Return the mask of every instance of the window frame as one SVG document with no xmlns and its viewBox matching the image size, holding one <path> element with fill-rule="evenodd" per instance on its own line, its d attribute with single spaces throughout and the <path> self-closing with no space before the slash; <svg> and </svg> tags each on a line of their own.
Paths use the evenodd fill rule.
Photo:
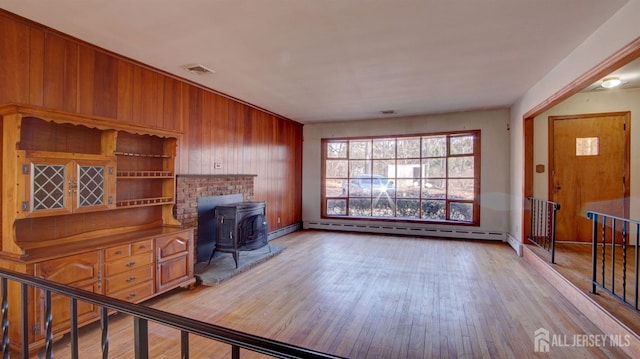
<svg viewBox="0 0 640 359">
<path fill-rule="evenodd" d="M 480 187 L 481 165 L 481 129 L 473 130 L 412 134 L 357 137 L 338 137 L 321 139 L 321 218 L 326 219 L 356 220 L 422 223 L 467 226 L 480 226 Z M 371 210 L 374 209 L 374 196 L 349 196 L 349 190 L 338 195 L 327 196 L 327 180 L 338 180 L 346 181 L 346 187 L 358 175 L 352 173 L 351 162 L 359 159 L 350 157 L 350 141 L 371 141 L 372 145 L 375 140 L 394 140 L 395 154 L 393 159 L 385 158 L 394 162 L 394 176 L 388 176 L 390 181 L 394 181 L 394 186 L 400 181 L 407 180 L 406 176 L 398 176 L 398 160 L 419 160 L 419 194 L 415 197 L 409 197 L 405 198 L 396 196 L 398 187 L 394 187 L 392 216 L 356 215 L 349 215 L 350 208 L 349 204 L 350 200 L 355 198 L 372 200 Z M 423 202 L 430 199 L 422 193 L 426 192 L 424 184 L 427 179 L 444 181 L 445 185 L 444 198 L 431 199 L 437 201 L 444 201 L 444 219 L 422 218 Z M 346 142 L 346 156 L 338 159 L 347 161 L 346 177 L 339 176 L 333 177 L 327 176 L 327 160 L 337 160 L 333 157 L 328 158 L 328 144 L 337 142 Z M 473 179 L 473 198 L 469 199 L 453 198 L 449 186 L 451 179 Z M 463 157 L 473 157 L 473 176 L 456 176 L 449 173 L 449 160 Z M 424 139 L 431 137 L 446 137 L 446 153 L 441 156 L 429 156 L 423 151 Z M 420 139 L 420 150 L 419 157 L 398 157 L 398 140 L 415 139 Z M 473 136 L 473 149 L 471 153 L 451 154 L 451 137 Z M 470 203 L 472 210 L 472 220 L 468 221 L 451 219 L 451 204 Z M 413 201 L 418 200 L 418 217 L 398 217 L 398 200 L 407 199 Z M 425 159 L 440 159 L 444 159 L 445 164 L 443 177 L 429 177 L 424 169 Z M 327 214 L 327 203 L 331 200 L 344 201 L 345 214 Z M 371 149 L 370 158 L 363 160 L 371 162 L 370 169 L 374 167 L 373 160 L 379 160 Z M 375 174 L 371 174 L 373 179 Z"/>
</svg>

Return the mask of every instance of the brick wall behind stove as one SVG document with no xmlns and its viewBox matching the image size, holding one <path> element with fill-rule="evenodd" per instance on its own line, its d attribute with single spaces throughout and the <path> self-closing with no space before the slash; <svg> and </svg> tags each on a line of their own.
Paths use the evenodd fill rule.
<svg viewBox="0 0 640 359">
<path fill-rule="evenodd" d="M 194 232 L 195 247 L 197 247 L 197 201 L 199 197 L 203 197 L 234 194 L 239 193 L 243 194 L 243 200 L 250 201 L 254 199 L 254 180 L 255 176 L 249 175 L 221 176 L 216 176 L 196 175 L 192 176 L 186 175 L 178 175 L 177 180 L 175 213 L 175 217 L 186 227 L 192 227 L 196 228 Z"/>
</svg>

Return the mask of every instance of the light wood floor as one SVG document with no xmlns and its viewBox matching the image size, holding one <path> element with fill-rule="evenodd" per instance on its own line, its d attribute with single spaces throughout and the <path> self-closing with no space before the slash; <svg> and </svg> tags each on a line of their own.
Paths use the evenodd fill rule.
<svg viewBox="0 0 640 359">
<path fill-rule="evenodd" d="M 636 333 L 640 334 L 640 313 L 631 308 L 601 289 L 597 289 L 597 295 L 591 294 L 592 266 L 592 247 L 590 243 L 581 244 L 557 242 L 556 247 L 555 264 L 550 266 L 577 287 L 618 319 Z M 629 262 L 627 269 L 627 301 L 633 303 L 635 296 L 635 267 L 633 263 L 636 253 L 630 248 L 627 254 Z M 616 270 L 616 293 L 622 295 L 622 257 L 620 252 L 617 257 Z M 528 245 L 531 250 L 545 260 L 549 262 L 550 254 L 533 245 Z M 601 280 L 600 248 L 598 248 L 598 279 Z M 610 269 L 610 248 L 606 249 L 606 266 Z M 607 268 L 605 278 L 608 286 L 611 280 L 611 272 Z"/>
<path fill-rule="evenodd" d="M 256 267 L 217 286 L 175 291 L 146 303 L 156 308 L 258 335 L 352 358 L 482 358 L 577 357 L 624 358 L 623 352 L 615 347 L 551 347 L 548 354 L 534 353 L 534 331 L 544 327 L 553 335 L 600 334 L 596 326 L 587 320 L 505 243 L 431 239 L 318 231 L 299 231 L 273 241 L 288 247 L 283 253 Z M 110 318 L 110 358 L 133 358 L 132 318 L 119 314 Z M 177 331 L 150 324 L 150 358 L 179 358 L 179 335 Z M 191 358 L 230 358 L 230 347 L 191 336 L 190 341 Z M 100 351 L 100 335 L 97 324 L 82 329 L 81 357 L 90 358 Z M 68 358 L 68 341 L 65 337 L 53 347 L 56 358 Z M 242 351 L 242 358 L 261 357 Z"/>
</svg>

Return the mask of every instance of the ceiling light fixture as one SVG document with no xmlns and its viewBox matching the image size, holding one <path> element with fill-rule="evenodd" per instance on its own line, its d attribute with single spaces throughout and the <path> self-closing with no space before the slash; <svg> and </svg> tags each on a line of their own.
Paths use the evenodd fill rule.
<svg viewBox="0 0 640 359">
<path fill-rule="evenodd" d="M 612 88 L 620 85 L 623 82 L 617 77 L 612 77 L 610 78 L 606 78 L 602 80 L 601 86 L 605 88 Z"/>
</svg>

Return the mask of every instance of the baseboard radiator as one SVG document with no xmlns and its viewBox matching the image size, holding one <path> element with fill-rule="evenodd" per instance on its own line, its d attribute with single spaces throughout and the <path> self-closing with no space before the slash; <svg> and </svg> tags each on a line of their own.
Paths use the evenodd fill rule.
<svg viewBox="0 0 640 359">
<path fill-rule="evenodd" d="M 268 239 L 269 241 L 299 230 L 303 228 L 303 226 L 302 222 L 298 222 L 298 223 L 293 224 L 276 230 L 269 233 L 268 235 Z"/>
<path fill-rule="evenodd" d="M 344 223 L 328 221 L 304 221 L 304 229 L 313 229 L 358 232 L 416 236 L 435 237 L 441 237 L 463 239 L 478 239 L 485 240 L 506 241 L 506 233 L 501 231 L 490 231 L 478 229 L 455 228 L 457 229 L 426 226 L 420 226 L 402 223 L 386 224 L 360 224 Z"/>
</svg>

